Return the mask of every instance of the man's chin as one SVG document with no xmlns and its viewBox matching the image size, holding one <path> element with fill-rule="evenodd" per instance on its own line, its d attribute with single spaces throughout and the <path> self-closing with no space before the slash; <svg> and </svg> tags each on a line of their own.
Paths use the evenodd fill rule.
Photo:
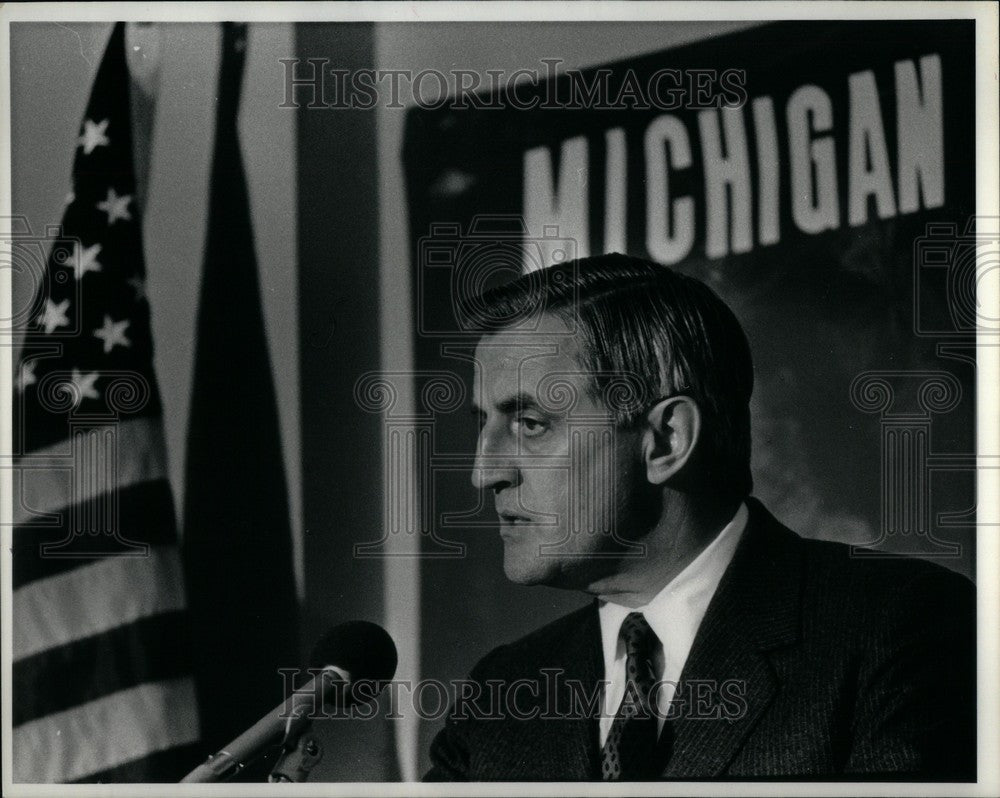
<svg viewBox="0 0 1000 798">
<path fill-rule="evenodd" d="M 560 571 L 556 559 L 540 556 L 537 544 L 531 544 L 526 547 L 510 541 L 505 541 L 503 565 L 506 578 L 513 583 L 526 586 L 535 585 L 553 585 L 558 582 Z M 524 547 L 531 551 L 523 551 Z"/>
<path fill-rule="evenodd" d="M 505 555 L 504 562 L 504 570 L 506 578 L 513 583 L 527 586 L 545 584 L 550 584 L 553 577 L 544 568 L 540 568 L 538 563 L 525 563 L 516 559 L 512 560 Z"/>
<path fill-rule="evenodd" d="M 543 585 L 555 588 L 574 590 L 584 589 L 595 580 L 603 578 L 617 567 L 615 558 L 607 556 L 613 552 L 603 537 L 598 541 L 604 545 L 591 548 L 570 549 L 565 538 L 554 534 L 541 540 L 536 537 L 526 539 L 511 531 L 501 532 L 503 540 L 503 564 L 505 576 L 510 582 L 521 585 Z"/>
<path fill-rule="evenodd" d="M 521 557 L 505 551 L 504 560 L 504 574 L 510 582 L 525 586 L 545 586 L 564 589 L 579 589 L 577 570 L 566 563 L 554 557 L 538 557 L 537 550 L 532 558 Z"/>
</svg>

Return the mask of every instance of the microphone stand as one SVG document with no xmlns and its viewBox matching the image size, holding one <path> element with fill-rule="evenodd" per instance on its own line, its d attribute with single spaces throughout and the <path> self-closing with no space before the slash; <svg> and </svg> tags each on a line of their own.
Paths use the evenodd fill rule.
<svg viewBox="0 0 1000 798">
<path fill-rule="evenodd" d="M 268 777 L 268 783 L 281 783 L 304 782 L 315 765 L 322 757 L 323 750 L 318 740 L 310 733 L 305 733 L 311 729 L 311 721 L 297 722 L 297 718 L 289 717 L 286 723 L 285 733 L 280 748 L 277 760 Z"/>
<path fill-rule="evenodd" d="M 283 743 L 278 759 L 268 778 L 269 783 L 278 783 L 305 782 L 314 766 L 319 762 L 323 754 L 323 747 L 312 733 L 301 733 L 297 735 L 287 736 Z"/>
<path fill-rule="evenodd" d="M 313 719 L 310 713 L 317 709 L 316 702 L 323 702 L 332 691 L 349 683 L 350 675 L 335 666 L 326 666 L 302 691 L 295 691 L 278 707 L 184 777 L 181 783 L 227 781 L 240 774 L 247 766 L 261 757 L 267 749 L 273 749 L 275 740 L 281 736 L 281 752 L 269 781 L 302 781 L 323 753 L 316 738 L 305 734 Z M 301 742 L 302 752 L 296 753 Z"/>
</svg>

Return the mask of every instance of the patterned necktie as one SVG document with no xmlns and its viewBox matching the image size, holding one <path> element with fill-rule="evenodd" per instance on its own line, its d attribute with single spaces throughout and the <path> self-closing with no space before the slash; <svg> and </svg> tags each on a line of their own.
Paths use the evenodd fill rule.
<svg viewBox="0 0 1000 798">
<path fill-rule="evenodd" d="M 655 779 L 658 774 L 656 755 L 657 737 L 657 716 L 651 705 L 652 688 L 656 681 L 652 662 L 658 639 L 640 612 L 631 612 L 624 621 L 620 633 L 626 647 L 626 686 L 625 693 L 602 751 L 602 778 L 606 781 Z"/>
</svg>

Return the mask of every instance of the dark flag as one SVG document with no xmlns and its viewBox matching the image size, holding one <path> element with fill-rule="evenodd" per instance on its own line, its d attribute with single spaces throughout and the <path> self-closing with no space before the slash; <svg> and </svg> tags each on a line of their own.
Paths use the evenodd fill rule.
<svg viewBox="0 0 1000 798">
<path fill-rule="evenodd" d="M 13 668 L 12 672 L 13 778 L 14 782 L 174 781 L 197 759 L 198 717 L 187 635 L 187 611 L 171 490 L 168 482 L 160 397 L 154 373 L 149 304 L 146 297 L 140 210 L 137 206 L 124 23 L 116 24 L 94 82 L 80 131 L 61 229 L 46 231 L 53 240 L 36 291 L 36 311 L 26 326 L 23 347 L 14 378 L 14 451 L 18 461 L 13 539 Z"/>
<path fill-rule="evenodd" d="M 277 668 L 297 665 L 297 605 L 292 567 L 290 517 L 275 394 L 266 339 L 251 226 L 249 201 L 237 134 L 238 111 L 247 41 L 245 24 L 223 23 L 216 131 L 204 270 L 197 324 L 197 346 L 187 448 L 183 549 L 197 656 L 197 679 L 205 751 L 214 751 L 283 698 L 283 682 Z"/>
</svg>

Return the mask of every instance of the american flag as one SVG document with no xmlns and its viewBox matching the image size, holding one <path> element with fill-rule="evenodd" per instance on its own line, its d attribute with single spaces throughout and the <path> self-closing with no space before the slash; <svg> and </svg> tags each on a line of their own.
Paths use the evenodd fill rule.
<svg viewBox="0 0 1000 798">
<path fill-rule="evenodd" d="M 13 778 L 14 782 L 173 781 L 198 761 L 199 722 L 187 639 L 187 614 L 172 495 L 168 482 L 160 397 L 154 373 L 149 304 L 146 294 L 140 210 L 137 206 L 124 23 L 116 24 L 94 83 L 80 131 L 61 230 L 53 239 L 36 298 L 37 314 L 29 321 L 15 375 L 14 444 L 18 460 L 13 558 Z"/>
</svg>

